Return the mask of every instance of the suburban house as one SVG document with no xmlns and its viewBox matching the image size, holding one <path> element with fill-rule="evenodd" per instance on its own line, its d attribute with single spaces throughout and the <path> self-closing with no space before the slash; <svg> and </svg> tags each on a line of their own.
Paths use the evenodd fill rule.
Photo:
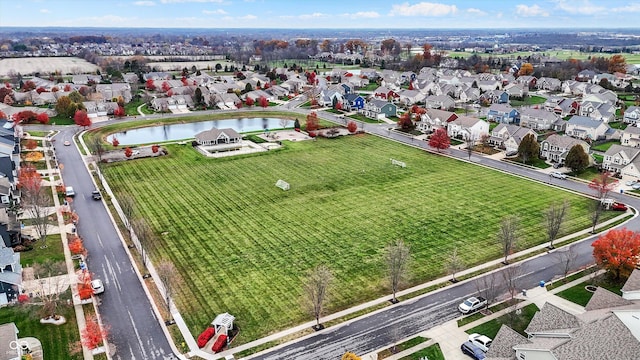
<svg viewBox="0 0 640 360">
<path fill-rule="evenodd" d="M 381 86 L 376 89 L 375 89 L 373 93 L 375 98 L 380 99 L 388 100 L 391 101 L 395 99 L 399 98 L 399 95 L 394 91 L 385 86 Z"/>
<path fill-rule="evenodd" d="M 458 118 L 458 116 L 456 113 L 443 110 L 436 109 L 432 109 L 428 108 L 425 113 L 421 115 L 420 121 L 416 125 L 416 129 L 424 133 L 431 133 L 437 129 L 446 127 L 448 123 Z"/>
<path fill-rule="evenodd" d="M 545 130 L 553 129 L 554 125 L 557 121 L 563 121 L 560 116 L 554 113 L 545 110 L 532 108 L 522 108 L 520 112 L 520 126 L 526 127 L 531 129 L 540 131 Z"/>
<path fill-rule="evenodd" d="M 221 129 L 214 128 L 201 132 L 195 135 L 195 139 L 198 145 L 202 145 L 206 146 L 226 144 L 240 143 L 242 139 L 242 136 L 234 130 L 230 128 Z"/>
<path fill-rule="evenodd" d="M 613 122 L 615 119 L 615 107 L 608 103 L 602 103 L 591 101 L 583 101 L 580 107 L 579 112 L 580 116 L 587 116 L 597 120 L 600 120 L 606 122 Z"/>
<path fill-rule="evenodd" d="M 571 312 L 567 311 L 547 302 L 534 316 L 525 331 L 527 338 L 521 335 L 504 325 L 500 329 L 486 355 L 486 360 L 524 360 L 528 359 L 549 360 L 598 359 L 637 359 L 640 352 L 640 342 L 637 323 L 640 313 L 636 295 L 640 284 L 638 269 L 634 271 L 623 287 L 622 297 L 601 287 L 597 288 L 582 312 L 577 311 Z M 624 288 L 633 290 L 625 292 Z"/>
<path fill-rule="evenodd" d="M 640 300 L 640 271 L 636 269 L 631 274 L 621 289 L 623 299 L 632 300 Z"/>
<path fill-rule="evenodd" d="M 567 136 L 563 136 L 555 134 L 551 135 L 541 142 L 540 147 L 540 157 L 549 161 L 563 164 L 570 149 L 575 145 L 579 145 L 583 147 L 585 153 L 589 154 L 590 146 L 585 141 Z"/>
<path fill-rule="evenodd" d="M 219 94 L 215 94 L 211 96 L 213 104 L 220 109 L 235 109 L 238 103 L 242 103 L 242 100 L 234 93 L 223 93 Z"/>
<path fill-rule="evenodd" d="M 13 248 L 5 246 L 4 242 L 0 244 L 0 305 L 5 305 L 10 302 L 15 302 L 22 289 L 22 267 L 20 263 L 20 252 L 14 252 Z"/>
<path fill-rule="evenodd" d="M 630 124 L 637 124 L 640 120 L 640 107 L 636 106 L 630 106 L 624 111 L 623 122 Z"/>
<path fill-rule="evenodd" d="M 637 156 L 640 154 L 640 148 L 635 147 L 631 147 L 614 144 L 605 152 L 602 164 L 602 168 L 615 174 L 631 176 L 636 178 L 640 178 L 640 157 Z"/>
<path fill-rule="evenodd" d="M 384 117 L 388 118 L 397 116 L 397 107 L 396 105 L 385 100 L 373 99 L 368 101 L 360 111 L 364 115 L 369 118 L 376 119 L 380 119 Z"/>
<path fill-rule="evenodd" d="M 365 100 L 361 95 L 355 93 L 351 93 L 344 96 L 344 102 L 343 106 L 344 110 L 349 111 L 357 111 L 364 108 Z"/>
<path fill-rule="evenodd" d="M 541 89 L 539 90 L 557 91 L 561 90 L 562 83 L 559 79 L 548 77 L 540 77 L 536 83 L 536 88 Z"/>
<path fill-rule="evenodd" d="M 527 94 L 528 96 L 529 88 L 522 84 L 510 84 L 504 87 L 504 91 L 508 94 L 510 98 L 524 98 Z"/>
<path fill-rule="evenodd" d="M 455 106 L 455 100 L 447 95 L 430 95 L 425 100 L 425 106 L 431 108 L 445 110 L 453 109 Z"/>
<path fill-rule="evenodd" d="M 530 135 L 534 136 L 534 139 L 537 139 L 537 134 L 532 129 L 510 124 L 501 123 L 493 129 L 488 140 L 490 144 L 502 149 L 504 149 L 508 152 L 517 151 L 522 140 L 525 136 Z"/>
<path fill-rule="evenodd" d="M 527 89 L 531 88 L 535 88 L 538 80 L 535 76 L 527 75 L 522 75 L 515 79 L 515 83 L 520 84 L 521 84 L 527 87 Z"/>
<path fill-rule="evenodd" d="M 465 90 L 461 91 L 459 94 L 459 99 L 464 102 L 468 102 L 477 101 L 480 97 L 480 93 L 479 89 L 471 87 L 470 87 Z"/>
<path fill-rule="evenodd" d="M 495 80 L 479 80 L 477 83 L 479 89 L 483 92 L 487 92 L 495 90 L 500 90 L 502 86 L 502 83 L 498 80 L 493 79 Z"/>
<path fill-rule="evenodd" d="M 578 102 L 572 99 L 567 98 L 563 97 L 549 97 L 543 105 L 544 109 L 548 111 L 553 112 L 559 115 L 564 118 L 564 117 L 577 114 L 580 106 Z"/>
<path fill-rule="evenodd" d="M 411 105 L 415 104 L 424 100 L 426 96 L 425 94 L 417 90 L 405 90 L 401 92 L 400 93 L 400 102 L 406 105 Z"/>
<path fill-rule="evenodd" d="M 487 115 L 487 120 L 494 121 L 499 123 L 518 124 L 520 120 L 520 113 L 509 105 L 507 104 L 492 104 L 489 108 Z"/>
<path fill-rule="evenodd" d="M 485 101 L 489 103 L 496 104 L 507 104 L 509 101 L 509 95 L 507 92 L 500 90 L 492 90 L 484 92 L 480 95 L 479 100 L 485 102 Z"/>
<path fill-rule="evenodd" d="M 96 93 L 100 94 L 105 101 L 111 101 L 115 98 L 122 97 L 125 103 L 129 103 L 132 99 L 131 87 L 130 84 L 125 82 L 125 83 L 96 84 Z"/>
<path fill-rule="evenodd" d="M 621 140 L 621 144 L 625 146 L 634 147 L 640 147 L 640 129 L 636 126 L 629 126 L 624 130 L 622 131 Z"/>
<path fill-rule="evenodd" d="M 465 116 L 460 116 L 448 123 L 447 128 L 448 135 L 452 138 L 473 139 L 479 140 L 484 135 L 489 133 L 489 123 L 478 118 Z"/>
<path fill-rule="evenodd" d="M 610 127 L 605 122 L 588 117 L 574 115 L 568 120 L 565 133 L 570 136 L 581 139 L 599 140 L 605 138 L 606 134 Z"/>
</svg>

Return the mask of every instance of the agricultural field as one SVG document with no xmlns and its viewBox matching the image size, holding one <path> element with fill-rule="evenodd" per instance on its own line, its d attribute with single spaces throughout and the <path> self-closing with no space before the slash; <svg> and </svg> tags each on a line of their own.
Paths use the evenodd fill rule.
<svg viewBox="0 0 640 360">
<path fill-rule="evenodd" d="M 7 77 L 10 70 L 23 75 L 30 75 L 39 72 L 45 74 L 49 74 L 58 71 L 63 75 L 70 74 L 76 74 L 95 73 L 99 68 L 98 66 L 88 62 L 86 60 L 74 57 L 28 57 L 26 58 L 10 58 L 0 59 L 0 78 Z"/>
<path fill-rule="evenodd" d="M 115 193 L 135 196 L 137 213 L 149 222 L 156 236 L 151 252 L 153 260 L 170 259 L 176 264 L 183 282 L 176 291 L 176 302 L 192 333 L 197 335 L 219 313 L 228 312 L 236 316 L 241 333 L 234 344 L 244 343 L 311 319 L 301 306 L 303 297 L 302 284 L 309 269 L 318 264 L 327 264 L 335 276 L 326 311 L 333 312 L 388 294 L 383 256 L 385 246 L 395 239 L 402 239 L 410 245 L 413 259 L 408 287 L 442 276 L 446 259 L 456 247 L 468 267 L 501 257 L 500 246 L 495 239 L 500 220 L 506 215 L 517 214 L 521 220 L 521 249 L 545 242 L 543 212 L 553 201 L 569 200 L 571 209 L 561 235 L 589 227 L 588 199 L 523 179 L 439 156 L 369 135 L 359 135 L 330 139 L 285 143 L 283 149 L 254 155 L 216 159 L 206 159 L 189 146 L 167 145 L 169 156 L 108 164 L 103 170 Z M 291 190 L 283 191 L 274 185 L 279 178 L 291 183 Z M 406 169 L 390 165 L 389 157 L 408 163 Z M 605 212 L 603 220 L 614 215 Z"/>
<path fill-rule="evenodd" d="M 592 57 L 603 57 L 608 58 L 617 54 L 606 53 L 584 52 L 565 50 L 553 50 L 551 51 L 546 51 L 537 53 L 531 52 L 517 52 L 506 54 L 477 53 L 463 52 L 448 52 L 449 57 L 461 57 L 466 58 L 474 54 L 485 57 L 517 58 L 519 56 L 523 58 L 535 54 L 541 54 L 543 53 L 547 56 L 554 57 L 563 60 L 572 59 L 583 60 L 587 60 Z M 640 54 L 619 53 L 624 56 L 628 64 L 640 64 Z"/>
<path fill-rule="evenodd" d="M 237 67 L 241 65 L 233 62 L 222 60 L 212 60 L 210 61 L 191 61 L 183 62 L 179 61 L 161 62 L 150 62 L 147 64 L 150 68 L 155 69 L 158 71 L 181 71 L 185 68 L 191 70 L 194 65 L 196 69 L 202 70 L 215 71 L 216 64 L 220 64 L 223 70 L 225 66 L 233 66 Z"/>
</svg>

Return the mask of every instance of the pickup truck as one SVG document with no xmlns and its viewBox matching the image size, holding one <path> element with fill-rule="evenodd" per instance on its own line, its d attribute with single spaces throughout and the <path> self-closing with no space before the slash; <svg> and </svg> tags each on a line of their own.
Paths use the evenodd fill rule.
<svg viewBox="0 0 640 360">
<path fill-rule="evenodd" d="M 477 296 L 479 297 L 471 297 L 465 300 L 460 304 L 458 308 L 461 313 L 466 314 L 472 313 L 479 310 L 487 305 L 487 301 L 485 298 Z"/>
</svg>

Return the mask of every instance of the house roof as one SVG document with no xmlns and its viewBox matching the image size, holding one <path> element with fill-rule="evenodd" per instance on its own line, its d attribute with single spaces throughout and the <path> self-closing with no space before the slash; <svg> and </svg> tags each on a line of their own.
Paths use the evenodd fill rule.
<svg viewBox="0 0 640 360">
<path fill-rule="evenodd" d="M 549 111 L 544 110 L 540 109 L 528 108 L 523 108 L 520 112 L 521 117 L 527 117 L 533 120 L 540 120 L 542 119 L 553 122 L 560 117 Z"/>
<path fill-rule="evenodd" d="M 636 148 L 614 144 L 605 152 L 605 156 L 606 155 L 612 156 L 622 152 L 628 159 L 634 159 L 640 152 L 640 148 Z"/>
<path fill-rule="evenodd" d="M 199 141 L 206 141 L 217 140 L 223 134 L 227 135 L 230 138 L 241 138 L 241 135 L 234 130 L 235 129 L 227 128 L 222 129 L 212 128 L 212 129 L 200 132 L 194 136 Z"/>
<path fill-rule="evenodd" d="M 468 128 L 473 126 L 482 120 L 477 118 L 466 116 L 459 116 L 459 117 L 451 122 L 465 128 Z"/>
<path fill-rule="evenodd" d="M 502 325 L 495 337 L 495 338 L 486 354 L 488 360 L 500 360 L 513 359 L 515 354 L 513 350 L 513 346 L 520 344 L 527 344 L 531 342 L 528 339 L 506 325 Z"/>
<path fill-rule="evenodd" d="M 527 334 L 546 333 L 571 333 L 582 326 L 582 321 L 574 315 L 567 312 L 554 305 L 547 302 L 543 305 L 542 309 L 535 314 L 525 331 Z"/>
<path fill-rule="evenodd" d="M 22 267 L 20 263 L 20 252 L 14 252 L 12 248 L 5 247 L 0 244 L 0 267 L 4 268 L 8 265 L 13 265 L 15 271 L 6 271 L 0 272 L 0 282 L 4 282 L 15 285 L 22 285 Z"/>
<path fill-rule="evenodd" d="M 624 131 L 623 129 L 623 133 L 636 134 L 640 134 L 640 128 L 635 126 L 628 126 Z"/>
<path fill-rule="evenodd" d="M 439 119 L 443 121 L 451 121 L 455 120 L 458 116 L 455 112 L 452 112 L 444 110 L 437 109 L 427 108 L 425 113 L 429 118 L 434 119 Z"/>
<path fill-rule="evenodd" d="M 514 108 L 507 104 L 493 104 L 489 107 L 489 111 L 492 111 L 504 113 L 509 113 L 514 110 L 516 110 Z"/>
<path fill-rule="evenodd" d="M 570 124 L 586 128 L 596 128 L 603 124 L 604 123 L 600 120 L 596 120 L 592 118 L 584 116 L 580 116 L 574 115 L 568 120 L 568 124 Z"/>
<path fill-rule="evenodd" d="M 389 104 L 394 105 L 395 107 L 395 105 L 385 100 L 377 99 L 374 98 L 367 103 L 369 103 L 376 106 L 376 107 L 381 108 Z"/>
<path fill-rule="evenodd" d="M 635 268 L 621 289 L 621 291 L 626 292 L 635 291 L 639 291 L 640 289 L 640 270 L 636 269 Z"/>
<path fill-rule="evenodd" d="M 618 295 L 611 292 L 599 286 L 585 307 L 585 310 L 590 311 L 629 305 L 633 304 L 633 302 L 625 299 Z"/>
</svg>

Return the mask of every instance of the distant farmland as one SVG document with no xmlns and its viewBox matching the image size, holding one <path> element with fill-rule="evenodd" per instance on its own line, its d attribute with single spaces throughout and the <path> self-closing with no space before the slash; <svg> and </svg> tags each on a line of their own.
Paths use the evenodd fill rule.
<svg viewBox="0 0 640 360">
<path fill-rule="evenodd" d="M 477 53 L 463 52 L 448 52 L 449 57 L 461 57 L 466 58 L 474 54 L 484 57 L 492 56 L 493 57 L 510 58 L 525 57 L 536 54 L 540 55 L 544 53 L 546 56 L 555 57 L 561 60 L 566 60 L 571 58 L 581 60 L 587 60 L 591 57 L 610 57 L 617 54 L 606 53 L 584 52 L 565 50 L 534 52 L 517 52 L 506 54 Z M 624 56 L 628 64 L 640 64 L 640 54 L 619 53 Z"/>
<path fill-rule="evenodd" d="M 49 74 L 58 71 L 63 75 L 74 74 L 95 73 L 99 68 L 98 66 L 76 57 L 28 57 L 24 58 L 8 58 L 0 60 L 0 77 L 7 77 L 11 70 L 22 75 L 32 75 L 38 72 L 44 74 Z"/>
</svg>

